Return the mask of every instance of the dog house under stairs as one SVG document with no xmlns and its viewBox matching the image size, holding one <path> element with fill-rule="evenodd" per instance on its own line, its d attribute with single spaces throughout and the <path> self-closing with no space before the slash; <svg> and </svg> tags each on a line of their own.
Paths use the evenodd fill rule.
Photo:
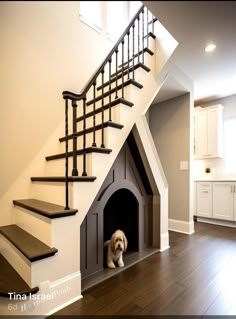
<svg viewBox="0 0 236 319">
<path fill-rule="evenodd" d="M 81 226 L 81 261 L 82 289 L 84 290 L 124 269 L 108 269 L 106 265 L 106 259 L 104 247 L 104 242 L 112 237 L 111 236 L 118 228 L 125 232 L 128 242 L 128 248 L 124 255 L 124 259 L 125 267 L 130 266 L 146 256 L 157 251 L 153 246 L 153 210 L 152 191 L 137 147 L 132 132 L 131 133 L 116 159 L 98 194 L 91 207 Z"/>
</svg>

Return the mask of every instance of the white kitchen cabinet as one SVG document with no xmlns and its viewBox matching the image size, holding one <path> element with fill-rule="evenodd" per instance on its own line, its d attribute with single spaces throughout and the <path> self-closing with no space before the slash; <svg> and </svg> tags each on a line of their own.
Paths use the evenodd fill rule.
<svg viewBox="0 0 236 319">
<path fill-rule="evenodd" d="M 214 182 L 213 185 L 213 218 L 234 221 L 232 220 L 236 220 L 236 205 L 235 207 L 236 199 L 236 182 Z"/>
<path fill-rule="evenodd" d="M 195 138 L 194 146 L 195 144 L 195 159 L 203 159 L 210 158 L 223 157 L 223 105 L 219 104 L 207 108 L 197 107 L 195 111 L 194 120 L 195 126 L 194 130 L 195 134 L 194 140 Z"/>
<path fill-rule="evenodd" d="M 212 217 L 212 182 L 197 182 L 196 199 L 196 214 L 197 216 L 208 217 Z"/>
</svg>

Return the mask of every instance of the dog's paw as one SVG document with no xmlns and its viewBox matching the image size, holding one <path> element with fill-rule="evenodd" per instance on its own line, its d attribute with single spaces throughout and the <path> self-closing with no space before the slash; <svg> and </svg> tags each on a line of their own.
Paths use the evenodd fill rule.
<svg viewBox="0 0 236 319">
<path fill-rule="evenodd" d="M 108 268 L 114 269 L 115 268 L 115 264 L 113 263 L 109 263 L 108 266 Z"/>
<path fill-rule="evenodd" d="M 120 267 L 124 267 L 124 263 L 123 262 L 119 262 L 118 265 Z"/>
</svg>

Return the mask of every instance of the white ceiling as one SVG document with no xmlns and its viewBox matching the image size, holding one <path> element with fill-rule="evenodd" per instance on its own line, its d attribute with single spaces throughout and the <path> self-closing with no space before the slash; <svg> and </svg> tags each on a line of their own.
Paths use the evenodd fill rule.
<svg viewBox="0 0 236 319">
<path fill-rule="evenodd" d="M 194 97 L 195 103 L 199 104 L 205 101 L 215 99 L 236 93 L 236 1 L 142 1 L 171 34 L 179 44 L 174 55 L 175 59 L 175 64 L 189 77 L 194 81 Z M 211 41 L 215 42 L 216 46 L 216 50 L 211 53 L 206 53 L 204 50 L 206 44 Z M 173 97 L 174 88 L 173 85 L 169 88 L 166 82 L 165 92 L 165 96 L 169 91 L 170 97 Z"/>
</svg>

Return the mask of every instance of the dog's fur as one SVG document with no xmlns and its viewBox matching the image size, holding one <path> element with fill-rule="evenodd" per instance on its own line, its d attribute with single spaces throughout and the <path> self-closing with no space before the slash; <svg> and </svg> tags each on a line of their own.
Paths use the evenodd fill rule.
<svg viewBox="0 0 236 319">
<path fill-rule="evenodd" d="M 116 261 L 119 267 L 124 267 L 123 256 L 123 251 L 124 253 L 127 249 L 128 242 L 126 237 L 123 231 L 119 230 L 116 230 L 112 235 L 110 240 L 106 241 L 104 245 L 107 249 L 107 267 L 110 268 L 115 268 L 115 265 Z"/>
</svg>

